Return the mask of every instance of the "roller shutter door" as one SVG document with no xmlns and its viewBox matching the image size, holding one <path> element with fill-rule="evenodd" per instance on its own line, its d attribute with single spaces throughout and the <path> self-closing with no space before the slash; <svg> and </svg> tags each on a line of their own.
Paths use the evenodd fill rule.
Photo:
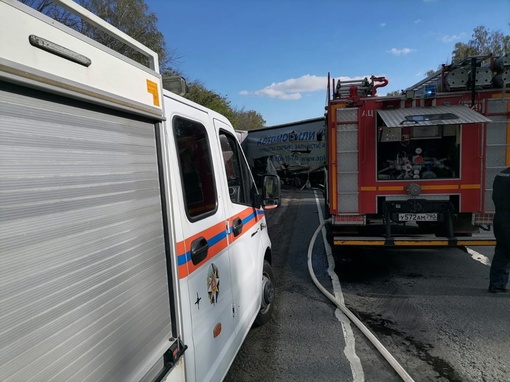
<svg viewBox="0 0 510 382">
<path fill-rule="evenodd" d="M 159 360 L 170 345 L 171 319 L 154 123 L 78 102 L 66 101 L 58 97 L 0 82 L 0 381 L 121 381 L 138 380 Z"/>
</svg>

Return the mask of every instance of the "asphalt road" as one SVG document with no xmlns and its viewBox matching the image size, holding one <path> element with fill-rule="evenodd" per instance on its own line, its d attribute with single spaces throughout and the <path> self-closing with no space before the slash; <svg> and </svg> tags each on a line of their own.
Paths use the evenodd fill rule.
<svg viewBox="0 0 510 382">
<path fill-rule="evenodd" d="M 475 248 L 469 251 L 458 249 L 405 249 L 395 250 L 345 248 L 334 253 L 332 266 L 341 283 L 335 289 L 345 301 L 346 306 L 370 329 L 415 381 L 503 382 L 510 380 L 510 293 L 487 294 L 489 264 L 493 248 Z M 307 268 L 307 253 L 310 240 L 319 223 L 319 219 L 314 194 L 309 191 L 295 192 L 283 192 L 283 204 L 277 209 L 266 213 L 273 246 L 273 265 L 277 292 L 273 317 L 265 326 L 251 330 L 225 378 L 226 382 L 257 381 L 398 381 L 402 380 L 355 325 L 351 323 L 313 284 Z M 334 292 L 323 242 L 320 235 L 313 248 L 313 268 L 318 279 L 330 292 Z"/>
</svg>

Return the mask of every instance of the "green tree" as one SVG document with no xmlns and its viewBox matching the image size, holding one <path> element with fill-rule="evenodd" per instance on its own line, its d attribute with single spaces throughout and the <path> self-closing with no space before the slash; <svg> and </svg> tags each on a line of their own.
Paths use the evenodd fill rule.
<svg viewBox="0 0 510 382">
<path fill-rule="evenodd" d="M 160 67 L 164 69 L 168 67 L 171 59 L 166 47 L 166 43 L 163 35 L 159 30 L 157 26 L 157 16 L 152 12 L 150 12 L 148 7 L 143 0 L 79 0 L 79 3 L 86 8 L 139 42 L 153 50 L 158 54 Z M 84 33 L 95 40 L 121 53 L 131 57 L 138 61 L 144 60 L 138 54 L 134 54 L 130 48 L 112 38 L 108 35 L 90 26 L 85 26 Z"/>
<path fill-rule="evenodd" d="M 237 109 L 232 106 L 230 101 L 226 97 L 208 89 L 199 81 L 192 81 L 189 85 L 189 92 L 184 96 L 187 98 L 197 103 L 213 110 L 227 117 L 235 129 L 242 130 L 251 130 L 264 127 L 265 121 L 262 116 L 257 112 L 252 110 L 246 111 L 243 109 Z"/>
<path fill-rule="evenodd" d="M 495 56 L 499 56 L 510 52 L 510 36 L 504 34 L 500 31 L 491 31 L 484 26 L 479 26 L 474 29 L 471 40 L 466 43 L 456 43 L 452 55 L 452 62 L 469 56 L 478 55 L 487 55 L 491 54 Z"/>
<path fill-rule="evenodd" d="M 492 54 L 494 56 L 498 56 L 510 53 L 510 35 L 505 35 L 500 31 L 491 31 L 484 26 L 479 26 L 474 28 L 472 38 L 466 43 L 459 42 L 455 44 L 454 50 L 452 51 L 451 60 L 452 63 L 463 59 L 470 56 L 480 56 Z M 436 73 L 436 71 L 441 70 L 443 65 L 439 65 L 437 70 L 431 69 L 425 73 L 426 78 Z M 449 65 L 447 61 L 444 65 Z"/>
<path fill-rule="evenodd" d="M 234 111 L 231 105 L 229 100 L 227 98 L 207 89 L 200 81 L 193 81 L 188 84 L 189 88 L 188 94 L 185 95 L 185 97 L 199 104 L 209 108 L 227 117 L 230 121 L 234 121 Z"/>
<path fill-rule="evenodd" d="M 466 57 L 476 55 L 477 53 L 474 49 L 467 44 L 459 42 L 455 44 L 455 47 L 452 53 L 452 60 L 454 61 L 459 60 Z"/>
<path fill-rule="evenodd" d="M 243 107 L 242 109 L 234 109 L 234 119 L 233 123 L 237 129 L 242 130 L 254 130 L 259 129 L 264 127 L 266 123 L 261 114 L 253 110 L 245 111 Z"/>
</svg>

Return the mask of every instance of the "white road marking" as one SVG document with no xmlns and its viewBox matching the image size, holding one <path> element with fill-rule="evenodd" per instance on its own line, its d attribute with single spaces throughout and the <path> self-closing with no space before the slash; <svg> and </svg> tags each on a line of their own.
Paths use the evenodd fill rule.
<svg viewBox="0 0 510 382">
<path fill-rule="evenodd" d="M 466 247 L 467 252 L 471 255 L 472 259 L 476 260 L 485 265 L 490 266 L 491 264 L 491 260 L 487 257 L 474 250 L 470 248 Z"/>
<path fill-rule="evenodd" d="M 340 322 L 342 326 L 345 342 L 344 354 L 349 362 L 353 376 L 353 382 L 365 382 L 363 368 L 360 360 L 355 351 L 355 339 L 349 319 L 338 307 L 335 312 L 335 315 Z M 331 279 L 335 298 L 340 304 L 344 305 L 344 298 L 338 276 L 334 271 L 335 263 L 332 253 L 331 247 L 327 241 L 325 226 L 322 229 L 322 235 L 327 257 L 328 265 L 328 273 Z M 321 205 L 319 200 L 315 191 L 314 192 L 319 218 L 320 224 L 324 223 Z"/>
</svg>

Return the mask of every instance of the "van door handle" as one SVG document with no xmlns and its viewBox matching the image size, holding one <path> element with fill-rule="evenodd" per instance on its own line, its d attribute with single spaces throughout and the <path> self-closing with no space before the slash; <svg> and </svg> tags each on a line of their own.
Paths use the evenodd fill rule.
<svg viewBox="0 0 510 382">
<path fill-rule="evenodd" d="M 207 256 L 209 246 L 207 240 L 203 237 L 202 236 L 192 241 L 191 246 L 191 259 L 194 265 L 196 265 L 205 259 Z"/>
<path fill-rule="evenodd" d="M 233 220 L 233 229 L 234 237 L 238 236 L 242 231 L 243 225 L 243 224 L 242 220 L 238 217 Z"/>
</svg>

